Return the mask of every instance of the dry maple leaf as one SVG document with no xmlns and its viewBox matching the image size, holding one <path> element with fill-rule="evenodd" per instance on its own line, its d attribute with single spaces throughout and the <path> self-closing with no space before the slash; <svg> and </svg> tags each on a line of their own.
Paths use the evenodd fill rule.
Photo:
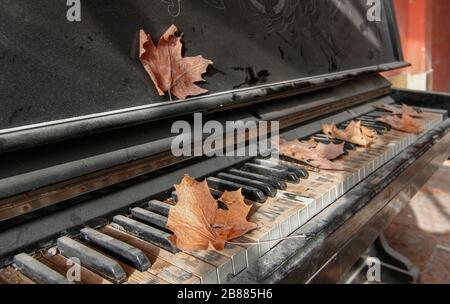
<svg viewBox="0 0 450 304">
<path fill-rule="evenodd" d="M 361 126 L 361 121 L 355 122 L 357 121 L 353 121 L 343 130 L 339 129 L 335 124 L 326 124 L 322 126 L 323 132 L 325 134 L 329 137 L 338 139 L 342 140 L 365 147 L 366 147 L 373 143 L 375 139 L 376 135 L 376 131 L 372 130 L 372 129 Z"/>
<path fill-rule="evenodd" d="M 408 133 L 419 134 L 423 131 L 423 129 L 420 123 L 415 119 L 409 115 L 405 113 L 400 117 L 393 115 L 384 116 L 380 118 L 376 119 L 379 121 L 387 124 L 393 127 L 394 129 Z"/>
<path fill-rule="evenodd" d="M 307 163 L 315 167 L 326 170 L 342 170 L 343 168 L 331 161 L 344 154 L 344 143 L 338 144 L 331 143 L 327 145 L 319 143 L 319 144 L 313 140 L 306 142 L 302 142 L 298 140 L 289 141 L 282 140 L 280 144 L 280 152 L 281 154 Z"/>
<path fill-rule="evenodd" d="M 344 148 L 345 142 L 343 142 L 339 144 L 335 144 L 333 143 L 327 144 L 319 143 L 315 148 L 317 154 L 321 157 L 329 160 L 333 160 L 338 158 L 344 154 Z"/>
<path fill-rule="evenodd" d="M 203 250 L 212 247 L 220 247 L 223 245 L 218 242 L 218 236 L 215 230 L 211 226 L 215 219 L 218 207 L 216 200 L 211 195 L 206 181 L 200 183 L 186 175 L 181 183 L 175 186 L 179 198 L 177 205 L 171 208 L 168 219 L 167 226 L 175 235 L 170 239 L 180 250 Z"/>
<path fill-rule="evenodd" d="M 198 182 L 186 175 L 180 185 L 175 185 L 179 199 L 177 205 L 171 208 L 168 219 L 167 226 L 174 234 L 170 239 L 178 248 L 184 251 L 203 250 L 214 249 L 219 250 L 223 250 L 227 241 L 238 237 L 256 228 L 256 224 L 250 223 L 246 219 L 251 207 L 246 205 L 240 190 L 235 192 L 225 192 L 221 200 L 229 210 L 219 210 L 218 203 L 211 194 L 206 181 Z"/>
<path fill-rule="evenodd" d="M 414 117 L 421 117 L 422 115 L 415 110 L 415 109 L 404 104 L 403 104 L 401 108 L 397 107 L 393 105 L 383 104 L 379 105 L 376 105 L 375 108 L 383 110 L 390 112 L 394 115 L 398 115 L 407 114 Z"/>
<path fill-rule="evenodd" d="M 240 190 L 232 192 L 225 191 L 220 200 L 222 202 L 227 206 L 228 210 L 218 209 L 214 223 L 217 232 L 222 239 L 231 240 L 239 237 L 245 234 L 249 231 L 256 229 L 257 225 L 248 221 L 246 217 L 249 213 L 252 207 L 246 204 L 243 196 Z"/>
<path fill-rule="evenodd" d="M 172 25 L 161 37 L 157 46 L 153 42 L 151 36 L 142 30 L 140 32 L 140 59 L 145 69 L 151 78 L 161 96 L 168 92 L 180 99 L 186 99 L 187 96 L 196 96 L 208 92 L 208 90 L 198 87 L 194 82 L 204 81 L 202 75 L 206 72 L 208 65 L 213 64 L 213 62 L 204 58 L 200 55 L 195 57 L 182 57 L 182 47 L 181 36 L 175 36 L 178 30 L 176 26 Z"/>
</svg>

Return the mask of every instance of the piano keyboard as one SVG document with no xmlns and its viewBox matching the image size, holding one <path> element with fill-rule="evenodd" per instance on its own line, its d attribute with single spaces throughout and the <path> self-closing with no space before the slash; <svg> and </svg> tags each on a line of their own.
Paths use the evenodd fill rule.
<svg viewBox="0 0 450 304">
<path fill-rule="evenodd" d="M 30 255 L 23 252 L 16 256 L 12 265 L 0 270 L 0 283 L 24 284 L 43 283 L 69 284 L 66 273 L 71 270 L 74 262 L 80 262 L 80 282 L 74 283 L 93 284 L 129 283 L 134 284 L 215 284 L 225 283 L 259 259 L 285 237 L 290 235 L 368 176 L 415 142 L 421 135 L 408 134 L 394 130 L 388 126 L 376 121 L 377 117 L 387 113 L 375 111 L 360 117 L 364 125 L 374 128 L 379 135 L 376 142 L 368 148 L 357 147 L 349 143 L 345 144 L 346 154 L 336 161 L 344 167 L 346 171 L 307 171 L 304 166 L 292 160 L 286 159 L 279 160 L 257 159 L 207 178 L 213 196 L 218 197 L 223 191 L 242 189 L 245 199 L 254 205 L 250 220 L 258 224 L 258 228 L 227 245 L 224 251 L 201 251 L 187 253 L 178 251 L 167 239 L 170 234 L 165 228 L 170 207 L 176 204 L 177 193 L 163 201 L 153 200 L 131 210 L 130 215 L 116 215 L 110 224 L 95 230 L 88 228 L 81 230 L 78 238 L 61 237 L 57 240 L 56 247 Z M 444 119 L 442 114 L 424 111 L 421 120 L 424 132 L 435 127 Z M 323 133 L 318 133 L 312 136 L 319 142 L 330 142 Z M 338 127 L 345 127 L 345 122 Z"/>
</svg>

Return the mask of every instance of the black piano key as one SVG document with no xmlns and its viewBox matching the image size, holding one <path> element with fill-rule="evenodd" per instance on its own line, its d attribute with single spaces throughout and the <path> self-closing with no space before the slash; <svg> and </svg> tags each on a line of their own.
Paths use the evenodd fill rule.
<svg viewBox="0 0 450 304">
<path fill-rule="evenodd" d="M 246 199 L 260 203 L 264 203 L 267 199 L 267 196 L 260 190 L 256 188 L 244 185 L 217 178 L 211 177 L 207 179 L 208 187 L 221 191 L 235 191 L 242 188 L 242 194 Z"/>
<path fill-rule="evenodd" d="M 316 139 L 328 141 L 328 143 L 339 144 L 340 144 L 344 141 L 343 140 L 332 138 L 331 138 L 325 134 L 321 133 L 318 133 L 313 136 L 314 139 L 316 140 Z"/>
<path fill-rule="evenodd" d="M 309 175 L 307 171 L 303 169 L 283 164 L 278 163 L 272 160 L 255 159 L 254 161 L 253 159 L 253 163 L 260 165 L 277 169 L 282 170 L 286 170 L 293 173 L 299 177 L 299 178 L 304 179 L 308 177 Z"/>
<path fill-rule="evenodd" d="M 121 227 L 126 231 L 146 241 L 150 242 L 163 248 L 172 253 L 176 253 L 179 251 L 169 240 L 170 234 L 147 225 L 121 215 L 113 217 L 113 222 Z"/>
<path fill-rule="evenodd" d="M 335 140 L 331 141 L 330 139 L 326 137 L 327 139 L 322 138 L 313 136 L 313 137 L 310 138 L 314 139 L 317 143 L 321 143 L 325 145 L 332 144 L 330 143 L 336 144 L 340 144 L 344 141 L 339 140 Z M 344 155 L 348 155 L 348 150 L 354 150 L 355 148 L 353 144 L 346 142 L 344 144 Z"/>
<path fill-rule="evenodd" d="M 127 281 L 127 275 L 119 263 L 95 250 L 79 242 L 67 237 L 62 237 L 57 240 L 57 246 L 62 255 L 68 258 L 76 258 L 80 260 L 81 265 L 93 271 L 107 279 L 115 283 L 123 283 Z"/>
<path fill-rule="evenodd" d="M 223 193 L 224 192 L 219 191 L 215 189 L 210 189 L 210 192 L 213 197 L 217 199 L 221 197 Z M 178 195 L 176 191 L 173 191 L 171 194 L 171 198 L 176 202 L 178 202 Z"/>
<path fill-rule="evenodd" d="M 260 166 L 265 167 L 269 169 L 275 169 L 283 172 L 288 175 L 287 176 L 287 180 L 291 182 L 292 183 L 299 183 L 301 178 L 301 174 L 300 171 L 290 169 L 292 168 L 285 165 L 282 165 L 278 163 L 276 163 L 271 160 L 266 160 L 256 159 L 252 161 L 254 162 L 253 163 Z"/>
<path fill-rule="evenodd" d="M 21 253 L 14 257 L 14 262 L 15 266 L 19 271 L 32 280 L 37 283 L 42 284 L 75 284 L 71 282 L 65 277 L 59 273 L 29 255 L 25 253 Z"/>
<path fill-rule="evenodd" d="M 374 118 L 366 116 L 364 116 L 361 118 L 367 121 L 371 121 L 370 122 L 375 124 L 381 127 L 387 128 L 386 129 L 387 131 L 391 131 L 392 130 L 392 126 L 383 122 L 381 122 L 379 121 Z"/>
<path fill-rule="evenodd" d="M 384 111 L 380 110 L 381 111 L 375 111 L 365 114 L 365 116 L 376 117 L 374 118 L 379 118 L 386 115 L 392 115 L 392 113 L 388 111 Z"/>
<path fill-rule="evenodd" d="M 219 178 L 233 182 L 246 185 L 252 187 L 259 189 L 264 192 L 264 194 L 271 197 L 275 197 L 276 195 L 276 189 L 272 186 L 269 184 L 254 180 L 226 173 L 222 173 L 218 174 Z"/>
<path fill-rule="evenodd" d="M 169 216 L 170 208 L 171 207 L 169 204 L 159 201 L 155 200 L 151 200 L 153 201 L 148 202 L 147 206 L 146 206 L 148 210 L 152 211 L 167 217 Z"/>
<path fill-rule="evenodd" d="M 386 127 L 386 124 L 377 120 L 377 119 L 369 117 L 365 117 L 365 116 L 360 118 L 365 124 L 369 124 L 374 125 L 380 127 Z"/>
<path fill-rule="evenodd" d="M 219 191 L 215 189 L 211 189 L 210 187 L 210 192 L 215 199 L 218 199 L 222 197 L 223 193 L 222 191 Z"/>
<path fill-rule="evenodd" d="M 85 239 L 96 246 L 101 248 L 112 254 L 112 255 L 125 262 L 131 265 L 135 268 L 142 272 L 146 271 L 151 267 L 151 263 L 146 255 L 141 250 L 126 243 L 104 234 L 100 232 L 90 228 L 86 228 L 81 230 L 81 232 Z"/>
<path fill-rule="evenodd" d="M 282 180 L 277 178 L 264 176 L 259 174 L 249 172 L 236 169 L 232 169 L 228 171 L 229 173 L 234 175 L 239 176 L 250 179 L 255 180 L 269 184 L 278 190 L 286 190 L 287 188 L 287 184 Z"/>
<path fill-rule="evenodd" d="M 321 143 L 327 145 L 332 143 L 332 141 L 331 140 L 327 138 L 327 139 L 322 138 L 313 136 L 314 137 L 310 137 L 316 141 L 316 142 Z M 304 140 L 310 140 L 308 139 L 310 138 L 306 139 Z"/>
<path fill-rule="evenodd" d="M 386 128 L 370 123 L 366 123 L 368 122 L 361 121 L 361 125 L 365 127 L 370 128 L 376 131 L 378 135 L 382 135 L 387 132 Z M 348 123 L 344 123 L 340 126 L 343 128 L 345 128 L 350 124 Z"/>
<path fill-rule="evenodd" d="M 166 226 L 167 224 L 168 218 L 160 215 L 156 213 L 140 208 L 133 208 L 131 211 L 132 216 L 137 219 L 143 222 L 164 230 L 167 230 Z"/>
<path fill-rule="evenodd" d="M 174 191 L 171 193 L 171 197 L 173 201 L 177 202 L 178 200 L 178 195 L 176 191 Z"/>
<path fill-rule="evenodd" d="M 247 171 L 254 173 L 259 174 L 270 176 L 273 176 L 292 183 L 298 183 L 300 182 L 300 178 L 296 175 L 290 172 L 267 167 L 250 163 L 246 163 L 242 168 L 242 170 Z"/>
<path fill-rule="evenodd" d="M 357 148 L 356 145 L 346 141 L 345 140 L 344 147 L 347 150 L 354 150 Z M 331 139 L 326 135 L 322 133 L 323 134 L 318 134 L 314 135 L 314 138 L 325 139 L 329 139 L 327 140 Z M 342 140 L 336 139 L 332 139 L 334 144 L 340 144 L 344 141 Z"/>
</svg>

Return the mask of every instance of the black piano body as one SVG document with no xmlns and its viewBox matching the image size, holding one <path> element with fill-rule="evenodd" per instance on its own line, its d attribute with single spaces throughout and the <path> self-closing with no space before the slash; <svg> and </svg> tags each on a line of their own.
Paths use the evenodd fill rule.
<svg viewBox="0 0 450 304">
<path fill-rule="evenodd" d="M 383 103 L 404 103 L 441 115 L 442 119 L 418 138 L 346 191 L 294 233 L 307 235 L 305 240 L 287 240 L 280 242 L 257 260 L 225 281 L 234 283 L 342 282 L 355 264 L 381 234 L 406 203 L 431 176 L 449 155 L 450 125 L 447 115 L 450 108 L 450 95 L 393 89 L 381 72 L 405 67 L 391 0 L 380 2 L 380 21 L 368 19 L 370 7 L 365 1 L 279 1 L 278 5 L 262 1 L 165 1 L 81 1 L 82 18 L 79 23 L 66 20 L 67 5 L 47 0 L 23 4 L 2 3 L 0 11 L 3 55 L 0 64 L 4 72 L 0 83 L 2 102 L 0 123 L 0 266 L 5 267 L 14 262 L 14 255 L 23 252 L 33 254 L 52 247 L 60 236 L 78 237 L 82 227 L 103 227 L 117 214 L 128 214 L 130 209 L 150 200 L 169 196 L 184 174 L 202 179 L 249 161 L 253 157 L 174 157 L 169 151 L 175 135 L 171 131 L 172 124 L 179 120 L 193 122 L 193 113 L 202 113 L 204 121 L 280 121 L 282 136 L 289 139 L 305 138 L 319 132 L 323 122 L 343 123 L 374 111 L 373 105 Z M 156 38 L 174 22 L 184 33 L 185 53 L 192 56 L 200 54 L 215 61 L 201 85 L 209 90 L 209 94 L 184 101 L 175 101 L 159 96 L 139 63 L 137 33 L 142 27 Z M 24 18 L 20 25 L 14 16 Z"/>
</svg>

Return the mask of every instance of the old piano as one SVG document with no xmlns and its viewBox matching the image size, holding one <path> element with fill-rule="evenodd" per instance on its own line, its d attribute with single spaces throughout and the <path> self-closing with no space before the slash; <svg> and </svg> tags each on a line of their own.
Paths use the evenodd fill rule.
<svg viewBox="0 0 450 304">
<path fill-rule="evenodd" d="M 38 1 L 1 1 L 0 9 L 0 283 L 68 283 L 67 271 L 75 260 L 81 263 L 81 283 L 92 284 L 128 283 L 332 283 L 351 282 L 368 257 L 374 256 L 414 281 L 414 267 L 391 251 L 383 237 L 383 231 L 402 208 L 450 154 L 450 121 L 447 116 L 450 100 L 449 95 L 393 89 L 381 72 L 407 67 L 403 59 L 392 3 L 388 0 L 368 5 L 367 1 L 333 0 L 226 0 L 145 0 L 81 1 L 78 8 L 67 5 L 66 1 L 42 0 Z M 336 123 L 341 127 L 356 119 L 378 132 L 377 143 L 367 148 L 346 144 L 347 153 L 339 160 L 348 170 L 344 172 L 314 170 L 291 160 L 241 156 L 219 157 L 194 156 L 174 157 L 171 152 L 172 125 L 177 120 L 193 121 L 194 113 L 202 113 L 204 121 L 280 121 L 280 135 L 287 140 L 315 138 L 319 141 L 328 141 L 320 129 L 323 123 Z M 181 252 L 166 238 L 171 234 L 165 227 L 169 211 L 178 199 L 173 187 L 185 174 L 208 181 L 213 194 L 240 187 L 254 210 L 249 218 L 260 226 L 239 240 L 247 245 L 228 245 L 224 251 Z M 191 57 L 200 54 L 214 61 L 201 86 L 209 90 L 209 94 L 181 101 L 158 95 L 138 59 L 138 31 L 143 29 L 157 39 L 170 24 L 176 24 L 184 34 L 184 52 Z M 421 135 L 414 135 L 393 130 L 375 119 L 383 113 L 375 109 L 375 104 L 411 105 L 423 113 Z M 79 9 L 80 20 L 69 20 L 70 9 Z M 306 235 L 302 238 L 280 239 L 296 235 Z"/>
</svg>

